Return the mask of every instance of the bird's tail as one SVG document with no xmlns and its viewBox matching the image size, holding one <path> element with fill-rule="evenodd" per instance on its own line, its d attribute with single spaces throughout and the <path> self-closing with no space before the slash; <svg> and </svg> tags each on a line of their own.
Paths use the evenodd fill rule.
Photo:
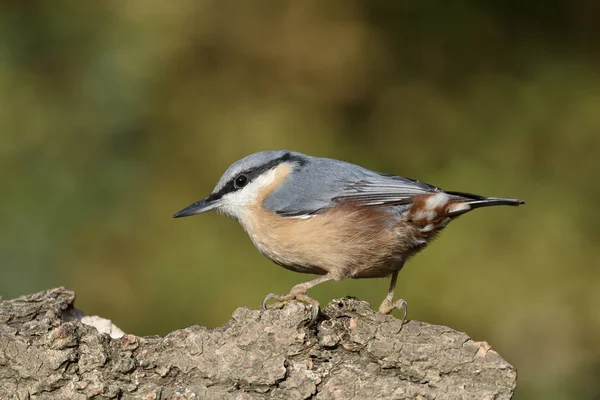
<svg viewBox="0 0 600 400">
<path fill-rule="evenodd" d="M 518 199 L 494 197 L 486 197 L 469 193 L 459 192 L 446 192 L 450 195 L 460 197 L 454 202 L 454 208 L 452 205 L 448 216 L 454 217 L 460 215 L 477 208 L 493 206 L 518 206 L 526 203 L 525 201 Z"/>
</svg>

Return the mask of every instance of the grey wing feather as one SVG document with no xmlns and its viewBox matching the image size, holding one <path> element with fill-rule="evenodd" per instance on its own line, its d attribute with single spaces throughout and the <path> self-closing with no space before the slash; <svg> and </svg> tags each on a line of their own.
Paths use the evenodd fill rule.
<svg viewBox="0 0 600 400">
<path fill-rule="evenodd" d="M 400 205 L 408 203 L 414 196 L 442 190 L 432 185 L 406 178 L 378 173 L 356 165 L 332 159 L 310 157 L 305 165 L 297 166 L 297 170 L 292 173 L 285 182 L 265 199 L 264 207 L 283 216 L 304 216 L 318 214 L 342 201 L 348 201 L 367 206 L 386 204 Z"/>
<path fill-rule="evenodd" d="M 442 190 L 434 186 L 418 181 L 406 178 L 375 173 L 376 175 L 366 180 L 357 182 L 346 187 L 343 193 L 333 199 L 337 201 L 352 201 L 360 203 L 364 205 L 371 205 L 394 204 L 399 205 L 409 203 L 414 196 L 438 191 Z"/>
</svg>

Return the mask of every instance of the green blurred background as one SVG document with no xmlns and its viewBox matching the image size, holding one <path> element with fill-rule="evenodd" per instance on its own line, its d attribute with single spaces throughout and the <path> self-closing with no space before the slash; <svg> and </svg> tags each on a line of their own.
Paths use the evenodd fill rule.
<svg viewBox="0 0 600 400">
<path fill-rule="evenodd" d="M 65 284 L 78 292 L 78 308 L 113 319 L 125 331 L 141 335 L 160 334 L 195 324 L 221 326 L 238 306 L 257 308 L 266 292 L 282 293 L 309 277 L 280 269 L 261 256 L 235 221 L 213 214 L 173 221 L 172 213 L 208 194 L 229 163 L 258 150 L 282 148 L 347 160 L 380 171 L 417 178 L 445 188 L 528 200 L 526 207 L 479 210 L 450 225 L 439 240 L 409 263 L 400 276 L 397 293 L 409 302 L 410 318 L 450 326 L 489 343 L 519 369 L 518 399 L 600 399 L 600 181 L 600 3 L 580 1 L 517 2 L 353 1 L 123 1 L 40 1 L 2 2 L 0 16 L 0 296 L 11 297 Z M 354 295 L 377 306 L 387 292 L 387 279 L 325 283 L 310 293 L 324 303 L 335 297 Z"/>
</svg>

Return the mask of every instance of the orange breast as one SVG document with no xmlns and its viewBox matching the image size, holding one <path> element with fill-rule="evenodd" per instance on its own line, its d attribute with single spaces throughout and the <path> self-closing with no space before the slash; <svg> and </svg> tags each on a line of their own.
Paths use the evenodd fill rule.
<svg viewBox="0 0 600 400">
<path fill-rule="evenodd" d="M 276 263 L 294 271 L 320 274 L 331 273 L 337 278 L 350 277 L 373 277 L 386 276 L 401 266 L 403 257 L 414 245 L 412 236 L 400 216 L 385 207 L 368 207 L 345 204 L 341 204 L 322 213 L 306 219 L 282 217 L 258 207 L 252 214 L 256 217 L 246 227 L 251 238 L 259 250 Z"/>
</svg>

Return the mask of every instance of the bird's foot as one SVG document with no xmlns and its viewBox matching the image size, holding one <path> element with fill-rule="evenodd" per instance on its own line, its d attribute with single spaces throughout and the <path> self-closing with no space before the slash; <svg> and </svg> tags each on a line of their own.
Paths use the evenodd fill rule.
<svg viewBox="0 0 600 400">
<path fill-rule="evenodd" d="M 312 315 L 311 319 L 308 324 L 310 326 L 315 323 L 319 312 L 319 302 L 316 300 L 310 297 L 303 292 L 298 290 L 293 290 L 296 288 L 292 288 L 290 293 L 282 295 L 277 295 L 270 292 L 263 300 L 261 306 L 261 310 L 274 309 L 281 309 L 288 302 L 292 300 L 297 300 L 309 304 L 312 308 Z M 277 301 L 267 306 L 267 302 L 272 299 Z"/>
<path fill-rule="evenodd" d="M 379 308 L 379 312 L 383 314 L 389 314 L 395 309 L 401 309 L 403 312 L 402 321 L 402 325 L 405 323 L 407 315 L 407 303 L 404 299 L 400 299 L 393 303 L 391 298 L 386 298 L 382 303 Z"/>
</svg>

